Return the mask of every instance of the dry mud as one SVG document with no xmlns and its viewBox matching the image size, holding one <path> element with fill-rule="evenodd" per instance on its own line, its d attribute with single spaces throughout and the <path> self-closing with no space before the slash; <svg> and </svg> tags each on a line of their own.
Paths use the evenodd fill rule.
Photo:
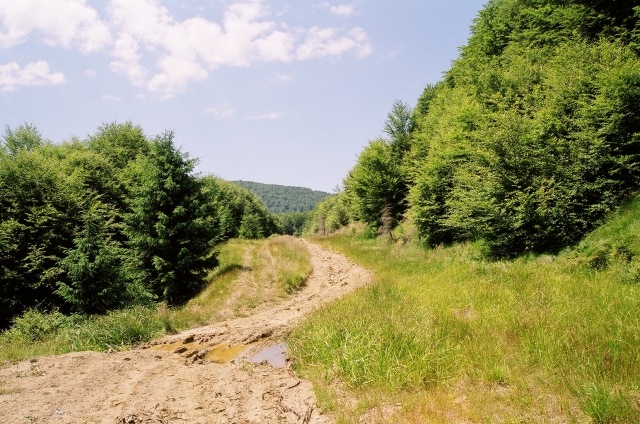
<svg viewBox="0 0 640 424">
<path fill-rule="evenodd" d="M 265 362 L 255 363 L 247 361 L 266 348 L 279 344 L 300 320 L 311 311 L 368 283 L 371 278 L 370 273 L 341 255 L 304 242 L 311 254 L 313 269 L 304 289 L 279 304 L 259 307 L 249 316 L 232 319 L 167 337 L 130 351 L 109 353 L 83 352 L 26 360 L 0 370 L 0 423 L 52 422 L 57 423 L 330 423 L 334 420 L 319 411 L 311 384 L 296 377 L 285 352 L 285 367 L 276 368 Z"/>
</svg>

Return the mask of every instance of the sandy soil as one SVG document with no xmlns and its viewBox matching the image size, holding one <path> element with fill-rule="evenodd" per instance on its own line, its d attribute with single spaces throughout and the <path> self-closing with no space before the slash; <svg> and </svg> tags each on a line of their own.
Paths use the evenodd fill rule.
<svg viewBox="0 0 640 424">
<path fill-rule="evenodd" d="M 341 255 L 304 242 L 311 254 L 313 270 L 304 289 L 278 304 L 258 306 L 250 316 L 232 319 L 164 338 L 130 351 L 109 353 L 79 352 L 58 356 L 34 358 L 0 369 L 0 423 L 54 422 L 61 423 L 332 423 L 332 418 L 319 413 L 311 384 L 296 377 L 285 352 L 285 367 L 275 368 L 266 362 L 256 363 L 248 361 L 264 349 L 278 345 L 305 314 L 368 283 L 371 278 L 370 273 Z M 241 356 L 230 360 L 242 350 Z"/>
</svg>

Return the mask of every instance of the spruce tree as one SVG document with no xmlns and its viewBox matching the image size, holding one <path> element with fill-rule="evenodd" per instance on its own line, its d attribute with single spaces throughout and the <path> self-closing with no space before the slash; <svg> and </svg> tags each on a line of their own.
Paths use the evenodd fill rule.
<svg viewBox="0 0 640 424">
<path fill-rule="evenodd" d="M 146 285 L 158 300 L 173 304 L 183 303 L 203 288 L 206 272 L 218 265 L 217 252 L 211 252 L 219 236 L 217 218 L 203 191 L 203 181 L 192 174 L 196 161 L 175 147 L 173 143 L 173 132 L 169 131 L 153 140 L 149 154 L 140 165 L 140 185 L 133 191 L 132 212 L 126 216 L 126 232 L 129 238 L 130 253 L 128 269 L 136 280 Z"/>
<path fill-rule="evenodd" d="M 94 201 L 83 215 L 84 227 L 80 237 L 74 239 L 75 249 L 65 249 L 66 256 L 60 261 L 60 266 L 66 275 L 68 281 L 59 281 L 56 293 L 72 305 L 72 309 L 85 314 L 102 313 L 119 306 L 125 301 L 126 286 L 121 271 L 121 259 L 123 250 L 119 244 L 110 237 L 113 230 L 113 212 L 109 212 L 106 205 L 98 201 Z"/>
</svg>

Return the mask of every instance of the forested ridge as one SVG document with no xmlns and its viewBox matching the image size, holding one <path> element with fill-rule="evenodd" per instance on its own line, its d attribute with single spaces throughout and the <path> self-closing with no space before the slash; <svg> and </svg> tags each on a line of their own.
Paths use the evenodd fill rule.
<svg viewBox="0 0 640 424">
<path fill-rule="evenodd" d="M 15 129 L 7 128 L 0 144 L 0 327 L 6 327 L 14 317 L 31 308 L 47 311 L 58 310 L 65 313 L 94 314 L 133 305 L 165 302 L 170 305 L 182 304 L 204 287 L 206 274 L 218 265 L 216 245 L 231 238 L 262 238 L 280 231 L 280 223 L 251 192 L 238 186 L 213 177 L 194 174 L 195 160 L 174 146 L 172 131 L 153 137 L 146 137 L 141 128 L 130 123 L 118 124 L 105 124 L 85 139 L 73 139 L 57 145 L 47 141 L 34 126 L 26 124 Z"/>
<path fill-rule="evenodd" d="M 396 101 L 384 126 L 386 137 L 369 142 L 344 180 L 344 192 L 318 205 L 307 231 L 332 231 L 352 221 L 364 221 L 375 231 L 409 222 L 417 231 L 419 237 L 427 246 L 481 240 L 489 257 L 511 257 L 527 252 L 556 252 L 577 242 L 640 188 L 640 8 L 635 1 L 559 0 L 490 0 L 473 23 L 469 41 L 442 80 L 426 86 L 415 107 Z"/>
<path fill-rule="evenodd" d="M 285 212 L 302 212 L 309 211 L 315 208 L 318 203 L 331 195 L 330 193 L 318 191 L 303 187 L 268 184 L 246 181 L 232 181 L 232 182 L 249 190 L 263 200 L 270 212 L 277 214 Z"/>
</svg>

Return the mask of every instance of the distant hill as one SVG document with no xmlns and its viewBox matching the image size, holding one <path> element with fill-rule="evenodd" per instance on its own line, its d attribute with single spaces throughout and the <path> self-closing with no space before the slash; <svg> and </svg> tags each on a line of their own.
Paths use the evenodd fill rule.
<svg viewBox="0 0 640 424">
<path fill-rule="evenodd" d="M 272 213 L 293 212 L 302 212 L 314 209 L 317 204 L 332 194 L 325 192 L 312 190 L 308 188 L 268 184 L 246 181 L 232 181 L 232 183 L 239 185 L 249 190 L 261 198 L 267 207 Z"/>
</svg>

